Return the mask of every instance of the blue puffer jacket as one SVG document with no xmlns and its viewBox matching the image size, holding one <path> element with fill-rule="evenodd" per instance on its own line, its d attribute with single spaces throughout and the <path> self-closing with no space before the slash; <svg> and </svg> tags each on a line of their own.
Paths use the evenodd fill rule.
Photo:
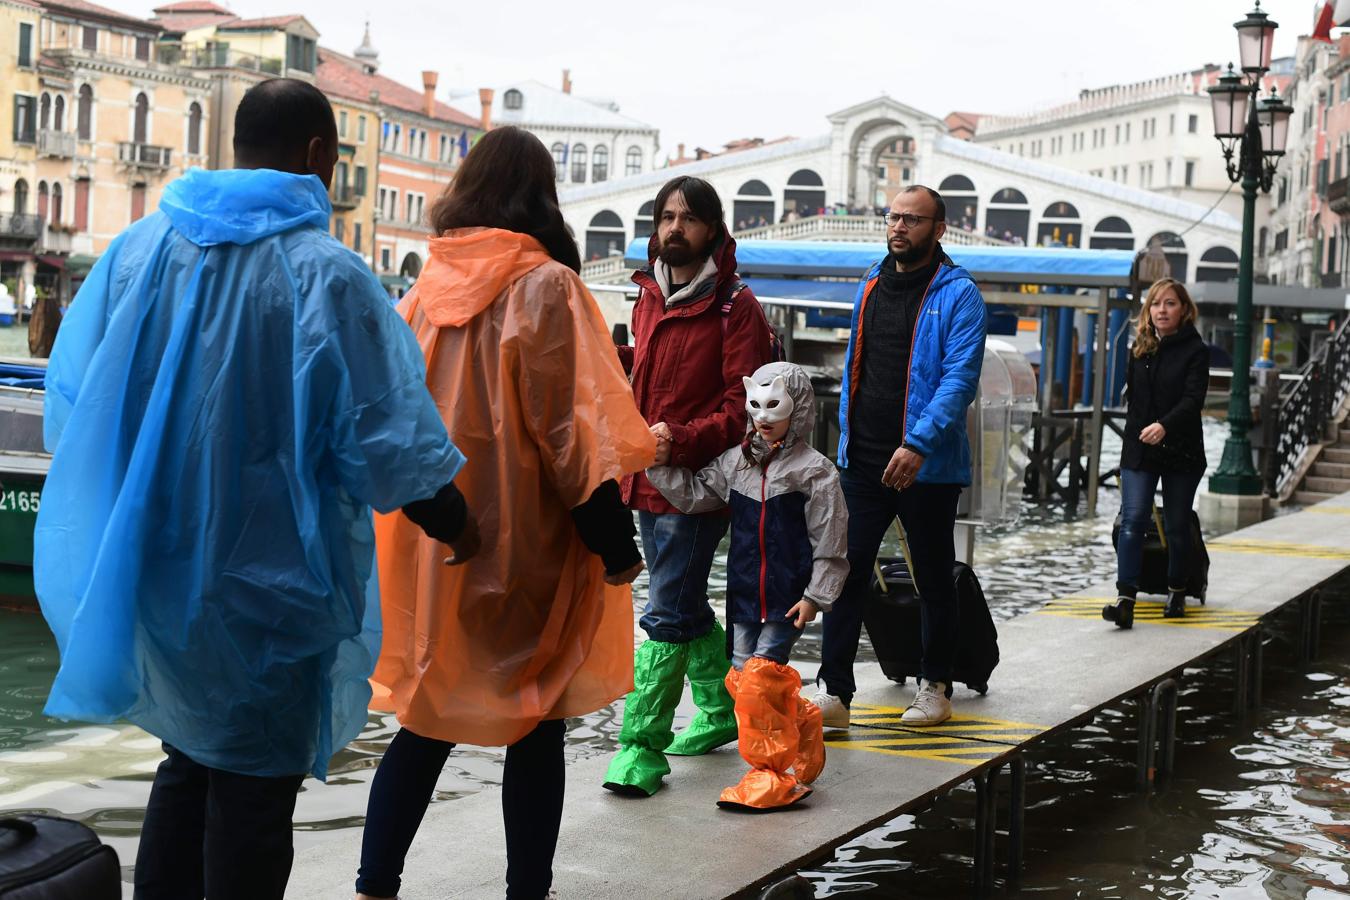
<svg viewBox="0 0 1350 900">
<path fill-rule="evenodd" d="M 912 338 L 903 441 L 926 458 L 917 479 L 925 483 L 969 485 L 971 478 L 971 459 L 966 427 L 966 411 L 977 392 L 983 359 L 986 331 L 986 313 L 983 299 L 971 275 L 939 250 L 941 263 L 922 300 Z M 861 370 L 861 347 L 865 337 L 862 327 L 864 307 L 877 284 L 882 259 L 872 265 L 859 284 L 852 316 L 851 332 L 845 359 L 840 408 L 840 437 L 837 460 L 840 467 L 848 468 L 849 412 L 852 398 Z"/>
</svg>

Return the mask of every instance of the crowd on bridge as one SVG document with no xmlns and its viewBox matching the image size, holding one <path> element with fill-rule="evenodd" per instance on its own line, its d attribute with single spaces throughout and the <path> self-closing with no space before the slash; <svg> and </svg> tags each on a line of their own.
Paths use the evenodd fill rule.
<svg viewBox="0 0 1350 900">
<path fill-rule="evenodd" d="M 393 898 L 440 772 L 456 744 L 507 746 L 502 787 L 508 898 L 546 898 L 563 811 L 565 721 L 623 700 L 622 730 L 602 788 L 648 802 L 671 772 L 667 755 L 699 755 L 735 741 L 749 771 L 712 801 L 733 812 L 800 804 L 824 767 L 824 729 L 848 729 L 861 630 L 881 541 L 898 519 L 922 610 L 920 682 L 902 718 L 909 727 L 938 727 L 952 715 L 953 669 L 962 629 L 953 577 L 958 501 L 972 474 L 965 413 L 976 395 L 985 349 L 985 307 L 975 279 L 942 251 L 948 213 L 938 192 L 916 185 L 899 192 L 885 211 L 886 247 L 859 282 L 845 359 L 835 460 L 810 445 L 817 404 L 808 373 L 788 360 L 753 292 L 736 277 L 736 249 L 716 190 L 698 177 L 674 177 L 656 194 L 648 265 L 637 271 L 632 346 L 616 346 L 578 274 L 580 257 L 559 210 L 552 156 L 534 136 L 509 126 L 485 134 L 433 208 L 429 262 L 395 311 L 363 261 L 328 236 L 328 189 L 340 151 L 329 101 L 307 82 L 274 78 L 250 89 L 236 113 L 234 170 L 192 171 L 166 188 L 160 211 L 130 226 L 98 261 L 66 316 L 50 360 L 44 428 L 53 459 L 35 536 L 37 592 L 62 654 L 46 713 L 78 721 L 129 720 L 162 740 L 166 756 L 155 775 L 134 870 L 136 898 L 283 897 L 292 862 L 292 814 L 304 775 L 326 778 L 330 757 L 365 728 L 368 709 L 392 711 L 400 724 L 372 782 L 355 885 L 358 898 Z M 1204 462 L 1198 420 L 1207 373 L 1185 286 L 1161 276 L 1144 299 L 1130 372 L 1118 599 L 1103 615 L 1129 629 L 1155 487 L 1161 478 L 1174 578 L 1185 570 L 1190 503 Z M 804 628 L 823 614 L 822 666 L 808 698 L 789 658 Z M 725 630 L 708 598 L 713 560 L 728 533 Z M 642 642 L 634 652 L 631 584 L 648 571 Z M 677 736 L 672 724 L 687 679 L 698 713 Z M 1169 600 L 1169 614 L 1184 615 L 1184 593 Z"/>
</svg>

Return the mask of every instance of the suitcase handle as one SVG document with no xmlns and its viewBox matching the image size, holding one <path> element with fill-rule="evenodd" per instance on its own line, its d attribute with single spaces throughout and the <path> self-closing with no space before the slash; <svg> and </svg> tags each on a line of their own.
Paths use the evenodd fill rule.
<svg viewBox="0 0 1350 900">
<path fill-rule="evenodd" d="M 900 550 L 912 582 L 914 578 L 914 568 L 906 534 L 897 516 L 893 521 L 894 529 L 898 539 Z M 889 591 L 878 561 L 874 558 L 873 566 L 875 575 L 882 593 L 888 593 Z M 915 598 L 920 595 L 915 581 L 913 586 Z"/>
<path fill-rule="evenodd" d="M 11 817 L 0 818 L 0 829 L 7 829 L 18 832 L 22 835 L 22 839 L 26 842 L 36 839 L 37 835 L 37 829 L 35 825 L 25 820 Z"/>
</svg>

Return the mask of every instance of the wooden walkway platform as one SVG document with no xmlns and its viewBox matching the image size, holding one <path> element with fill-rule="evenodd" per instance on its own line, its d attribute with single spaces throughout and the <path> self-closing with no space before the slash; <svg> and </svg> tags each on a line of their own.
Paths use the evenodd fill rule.
<svg viewBox="0 0 1350 900">
<path fill-rule="evenodd" d="M 1270 520 L 1212 541 L 1208 606 L 1190 606 L 1184 620 L 1161 619 L 1161 597 L 1140 601 L 1133 631 L 1118 631 L 1100 618 L 1100 607 L 1114 597 L 1114 584 L 1104 583 L 999 625 L 1002 660 L 985 698 L 958 687 L 953 720 L 935 729 L 903 728 L 898 719 L 913 690 L 886 682 L 874 665 L 861 664 L 850 730 L 827 733 L 828 759 L 813 796 L 798 808 L 760 817 L 730 813 L 714 806 L 721 788 L 736 781 L 745 767 L 732 746 L 700 758 L 673 758 L 666 788 L 649 800 L 615 796 L 599 787 L 608 758 L 583 759 L 569 766 L 565 815 L 555 863 L 555 889 L 562 900 L 754 897 L 848 840 L 971 780 L 978 790 L 973 882 L 979 887 L 993 883 L 995 802 L 1006 795 L 1011 826 L 1001 851 L 1012 874 L 1020 870 L 1024 751 L 1057 732 L 1089 722 L 1097 712 L 1131 696 L 1140 698 L 1140 785 L 1147 788 L 1156 771 L 1169 769 L 1175 738 L 1176 680 L 1183 669 L 1220 652 L 1232 652 L 1238 665 L 1233 704 L 1238 711 L 1259 702 L 1263 620 L 1295 603 L 1300 612 L 1304 652 L 1315 653 L 1320 606 L 1317 588 L 1350 566 L 1350 499 L 1350 492 L 1300 512 Z M 504 895 L 505 854 L 499 793 L 495 789 L 431 807 L 407 861 L 403 898 L 498 898 Z M 299 900 L 349 897 L 359 856 L 360 830 L 354 829 L 298 854 L 287 897 Z M 1008 771 L 1006 791 L 995 779 Z"/>
</svg>

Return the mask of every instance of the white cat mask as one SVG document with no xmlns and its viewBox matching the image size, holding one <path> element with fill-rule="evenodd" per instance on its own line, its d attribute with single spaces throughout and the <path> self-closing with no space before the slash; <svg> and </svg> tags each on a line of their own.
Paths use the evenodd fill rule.
<svg viewBox="0 0 1350 900">
<path fill-rule="evenodd" d="M 782 375 L 773 377 L 772 382 L 767 385 L 760 385 L 748 377 L 743 377 L 747 400 L 746 405 L 747 413 L 756 426 L 772 425 L 787 419 L 793 414 L 795 404 L 786 387 Z"/>
</svg>

